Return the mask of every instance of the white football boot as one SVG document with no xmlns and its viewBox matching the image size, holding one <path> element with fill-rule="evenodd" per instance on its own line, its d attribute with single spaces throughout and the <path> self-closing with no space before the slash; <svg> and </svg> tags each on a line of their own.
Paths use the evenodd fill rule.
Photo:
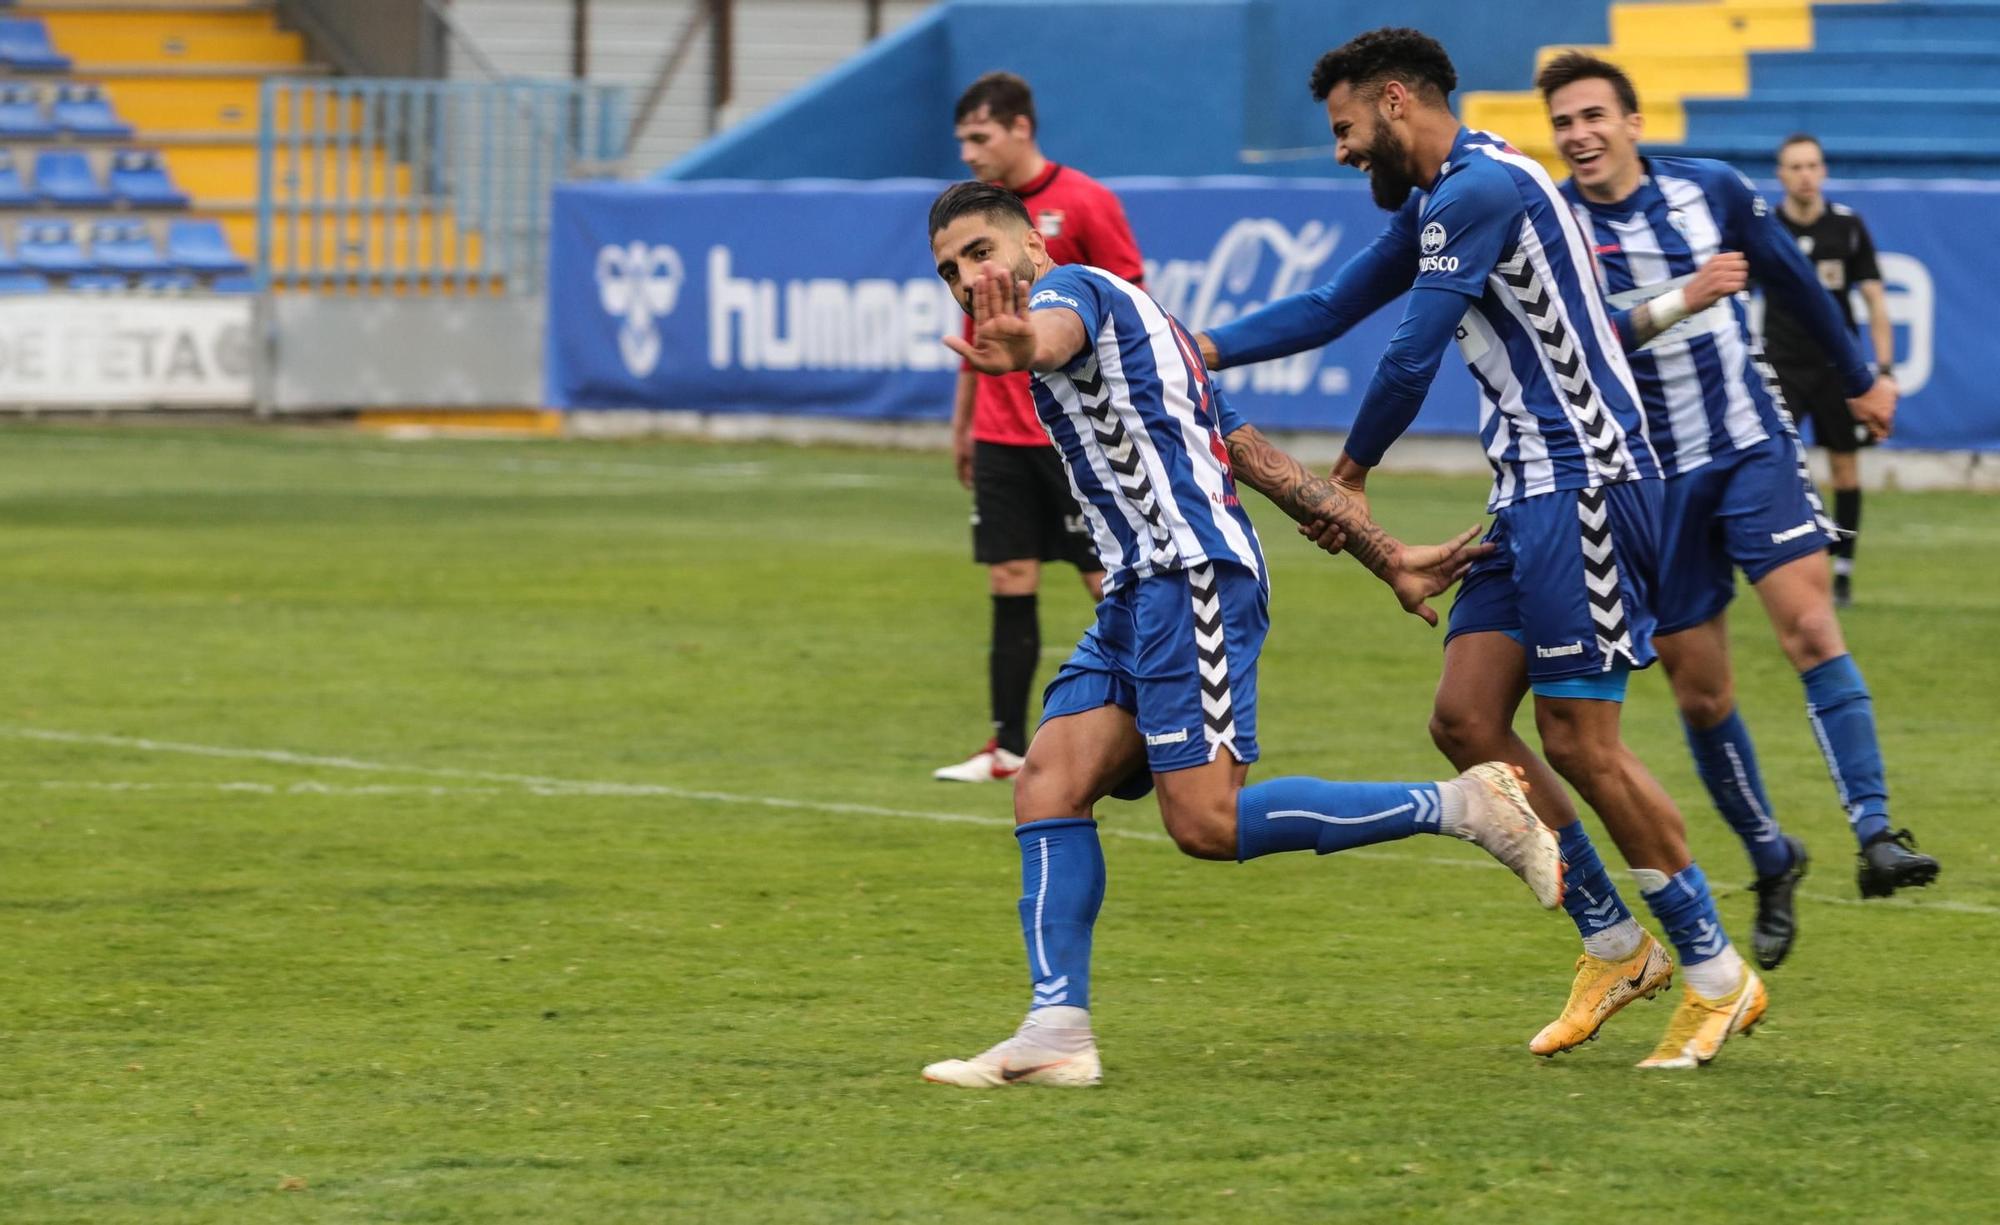
<svg viewBox="0 0 2000 1225">
<path fill-rule="evenodd" d="M 1023 757 L 999 747 L 996 741 L 989 741 L 985 747 L 965 761 L 933 771 L 932 778 L 941 781 L 974 783 L 1011 780 L 1019 771 L 1023 762 Z"/>
<path fill-rule="evenodd" d="M 1564 864 L 1556 834 L 1541 823 L 1527 802 L 1523 770 L 1503 762 L 1487 762 L 1465 771 L 1456 781 L 1467 801 L 1454 836 L 1475 843 L 1510 869 L 1528 885 L 1543 908 L 1552 909 L 1562 904 Z"/>
<path fill-rule="evenodd" d="M 1087 1023 L 1079 1027 L 1056 1027 L 1039 1024 L 1031 1015 L 1011 1038 L 970 1059 L 950 1059 L 925 1066 L 921 1075 L 927 1082 L 973 1088 L 995 1088 L 1016 1085 L 1039 1085 L 1059 1087 L 1087 1087 L 1101 1083 L 1101 1066 L 1094 1037 Z M 1087 1017 L 1081 1010 L 1070 1010 Z"/>
</svg>

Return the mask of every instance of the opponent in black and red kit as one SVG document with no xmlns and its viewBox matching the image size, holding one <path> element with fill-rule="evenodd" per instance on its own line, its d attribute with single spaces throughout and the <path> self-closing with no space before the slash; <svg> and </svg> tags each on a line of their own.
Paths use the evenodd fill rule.
<svg viewBox="0 0 2000 1225">
<path fill-rule="evenodd" d="M 1766 357 L 1776 371 L 1787 406 L 1795 418 L 1809 420 L 1814 443 L 1829 452 L 1836 524 L 1842 532 L 1832 547 L 1835 603 L 1842 608 L 1850 603 L 1855 547 L 1862 514 L 1858 451 L 1887 433 L 1887 424 L 1858 421 L 1850 410 L 1840 377 L 1827 356 L 1783 306 L 1768 299 L 1763 333 Z M 1777 215 L 1842 310 L 1850 331 L 1856 328 L 1849 291 L 1859 289 L 1867 305 L 1872 347 L 1880 375 L 1893 378 L 1893 333 L 1873 242 L 1861 218 L 1846 206 L 1825 200 L 1822 191 L 1826 170 L 1821 146 L 1813 136 L 1801 134 L 1788 138 L 1778 151 L 1778 174 L 1786 195 Z"/>
<path fill-rule="evenodd" d="M 959 480 L 973 491 L 974 560 L 988 567 L 993 614 L 989 674 L 993 738 L 967 760 L 933 771 L 942 781 L 977 782 L 1010 779 L 1019 769 L 1028 734 L 1027 706 L 1040 653 L 1037 595 L 1042 561 L 1066 561 L 1076 566 L 1094 601 L 1101 593 L 1103 570 L 1059 459 L 1033 407 L 1027 372 L 985 376 L 964 365 L 959 374 L 953 414 L 954 461 Z M 973 83 L 958 100 L 954 116 L 961 157 L 976 178 L 1010 188 L 1021 198 L 1054 263 L 1094 265 L 1136 285 L 1144 282 L 1141 260 L 1121 205 L 1108 189 L 1074 168 L 1051 163 L 1039 150 L 1033 96 L 1025 80 L 1009 73 L 990 73 Z"/>
</svg>

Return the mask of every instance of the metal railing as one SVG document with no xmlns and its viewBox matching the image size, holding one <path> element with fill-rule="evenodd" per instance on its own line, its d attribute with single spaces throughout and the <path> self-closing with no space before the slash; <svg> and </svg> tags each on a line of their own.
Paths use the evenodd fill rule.
<svg viewBox="0 0 2000 1225">
<path fill-rule="evenodd" d="M 617 88 L 568 82 L 514 81 L 483 83 L 411 80 L 272 78 L 263 83 L 259 141 L 257 264 L 261 286 L 366 293 L 462 290 L 532 294 L 540 292 L 545 270 L 549 202 L 554 183 L 609 163 L 624 143 L 623 94 Z"/>
</svg>

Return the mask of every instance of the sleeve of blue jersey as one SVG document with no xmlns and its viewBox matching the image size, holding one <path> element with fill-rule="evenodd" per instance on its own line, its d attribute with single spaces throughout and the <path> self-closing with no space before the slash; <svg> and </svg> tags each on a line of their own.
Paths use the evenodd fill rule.
<svg viewBox="0 0 2000 1225">
<path fill-rule="evenodd" d="M 1476 157 L 1462 169 L 1448 175 L 1430 199 L 1418 220 L 1416 273 L 1413 288 L 1443 288 L 1475 299 L 1484 295 L 1487 279 L 1497 264 L 1510 236 L 1517 231 L 1525 208 L 1508 171 L 1497 163 Z"/>
<path fill-rule="evenodd" d="M 1211 382 L 1211 394 L 1215 412 L 1216 427 L 1219 434 L 1225 439 L 1248 423 L 1236 410 L 1223 392 L 1220 386 Z"/>
<path fill-rule="evenodd" d="M 1057 308 L 1072 311 L 1082 321 L 1087 336 L 1097 336 L 1110 309 L 1109 288 L 1102 278 L 1080 265 L 1062 265 L 1053 269 L 1033 284 L 1028 305 L 1031 312 Z"/>
<path fill-rule="evenodd" d="M 1841 375 L 1849 396 L 1863 395 L 1873 383 L 1873 375 L 1834 298 L 1823 285 L 1789 233 L 1751 183 L 1732 168 L 1718 165 L 1704 186 L 1711 199 L 1722 201 L 1727 222 L 1723 242 L 1744 251 L 1752 275 L 1770 298 L 1783 306 L 1805 329 Z"/>
<path fill-rule="evenodd" d="M 1411 287 L 1416 265 L 1415 228 L 1416 200 L 1410 201 L 1393 216 L 1388 226 L 1338 271 L 1332 280 L 1307 291 L 1283 298 L 1231 322 L 1207 330 L 1223 367 L 1254 363 L 1291 355 L 1328 344 Z"/>
</svg>

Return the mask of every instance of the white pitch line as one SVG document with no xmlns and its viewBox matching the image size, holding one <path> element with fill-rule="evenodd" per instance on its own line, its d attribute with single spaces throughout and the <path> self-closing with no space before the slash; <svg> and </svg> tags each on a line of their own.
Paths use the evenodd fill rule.
<svg viewBox="0 0 2000 1225">
<path fill-rule="evenodd" d="M 1015 823 L 1009 818 L 930 810 L 899 809 L 866 804 L 752 795 L 642 783 L 570 779 L 497 771 L 378 762 L 344 756 L 308 754 L 279 749 L 254 749 L 48 729 L 0 726 L 0 737 L 56 743 L 75 744 L 371 773 L 393 773 L 512 785 L 543 796 L 655 797 L 774 809 L 889 818 L 1011 829 Z M 1948 899 L 1892 898 L 1870 900 L 1800 892 L 1801 897 L 1826 904 L 1933 910 L 1982 915 L 2000 915 L 2000 907 Z M 1504 866 L 1490 860 L 1358 850 L 1341 852 L 1351 858 L 1444 867 L 1501 870 Z M 1163 832 L 1100 825 L 1101 836 L 1158 844 L 1171 841 Z M 1727 886 L 1712 886 L 1720 896 L 1742 891 Z"/>
</svg>

